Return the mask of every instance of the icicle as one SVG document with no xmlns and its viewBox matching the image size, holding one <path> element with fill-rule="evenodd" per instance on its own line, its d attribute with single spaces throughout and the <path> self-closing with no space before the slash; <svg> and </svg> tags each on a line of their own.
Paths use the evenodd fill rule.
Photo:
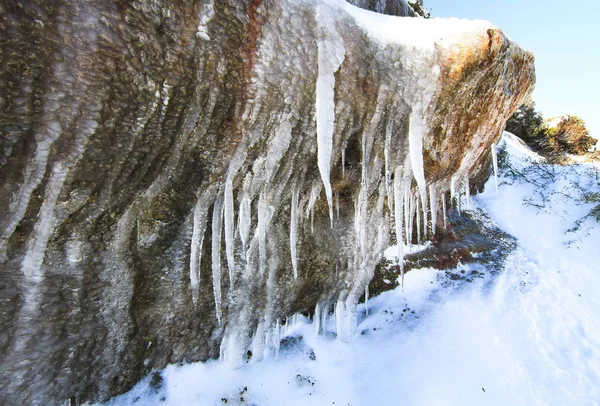
<svg viewBox="0 0 600 406">
<path fill-rule="evenodd" d="M 368 304 L 369 298 L 369 288 L 368 283 L 365 287 L 365 316 L 368 316 L 369 314 L 369 308 Z"/>
<path fill-rule="evenodd" d="M 219 324 L 221 323 L 221 287 L 220 283 L 221 277 L 221 240 L 223 211 L 223 195 L 219 194 L 214 202 L 212 224 L 212 250 L 211 254 L 212 260 L 212 274 L 215 303 L 216 317 Z"/>
<path fill-rule="evenodd" d="M 261 274 L 263 274 L 263 267 L 266 262 L 266 239 L 268 228 L 270 224 L 274 209 L 269 203 L 266 192 L 264 190 L 260 193 L 258 205 L 258 219 L 257 230 L 259 246 L 259 255 Z"/>
<path fill-rule="evenodd" d="M 339 218 L 340 209 L 339 202 L 339 194 L 337 191 L 335 194 L 335 199 L 336 213 L 336 217 Z"/>
<path fill-rule="evenodd" d="M 245 350 L 241 348 L 241 341 L 239 336 L 239 332 L 232 328 L 230 323 L 227 327 L 227 331 L 226 335 L 227 339 L 223 341 L 225 347 L 224 354 L 224 358 L 225 362 L 230 369 L 236 369 L 240 368 L 243 364 L 243 358 L 245 354 Z"/>
<path fill-rule="evenodd" d="M 247 250 L 247 244 L 251 226 L 251 201 L 245 192 L 240 203 L 238 223 L 240 235 L 244 252 Z"/>
<path fill-rule="evenodd" d="M 327 333 L 327 326 L 329 311 L 329 307 L 328 305 L 324 305 L 321 311 L 321 328 L 324 333 Z"/>
<path fill-rule="evenodd" d="M 401 168 L 400 166 L 396 168 L 394 179 L 394 206 L 395 226 L 397 246 L 398 247 L 397 256 L 398 263 L 402 276 L 404 273 L 404 263 L 403 242 L 404 240 L 402 227 L 403 199 L 402 193 L 404 190 L 404 186 L 402 176 Z"/>
<path fill-rule="evenodd" d="M 290 249 L 292 266 L 293 270 L 294 280 L 297 280 L 298 276 L 297 251 L 297 215 L 298 201 L 299 189 L 295 189 L 292 193 L 291 211 L 290 226 Z"/>
<path fill-rule="evenodd" d="M 421 245 L 421 222 L 420 215 L 421 211 L 419 209 L 420 202 L 420 198 L 418 195 L 416 198 L 416 208 L 415 206 L 416 212 L 416 217 L 417 237 L 417 245 Z"/>
<path fill-rule="evenodd" d="M 265 343 L 264 330 L 264 322 L 262 319 L 258 324 L 252 343 L 252 362 L 258 362 L 262 360 L 264 356 Z"/>
<path fill-rule="evenodd" d="M 233 287 L 234 261 L 234 220 L 233 197 L 233 191 L 232 180 L 228 179 L 225 184 L 224 201 L 224 219 L 226 254 L 230 282 L 230 286 Z"/>
<path fill-rule="evenodd" d="M 335 25 L 327 24 L 332 20 L 330 7 L 317 3 L 317 21 L 319 31 L 317 43 L 318 61 L 318 72 L 316 86 L 316 110 L 318 166 L 325 189 L 329 210 L 331 226 L 333 227 L 333 213 L 332 190 L 330 180 L 330 169 L 333 144 L 333 138 L 335 114 L 335 103 L 334 99 L 335 93 L 335 73 L 341 65 L 345 56 L 344 42 L 335 29 Z"/>
<path fill-rule="evenodd" d="M 221 363 L 225 363 L 226 359 L 226 354 L 227 338 L 229 337 L 225 336 L 221 342 L 219 350 L 219 360 Z"/>
<path fill-rule="evenodd" d="M 405 235 L 406 245 L 410 247 L 410 240 L 411 236 L 410 225 L 409 226 L 410 220 L 410 213 L 411 207 L 410 202 L 409 187 L 407 186 L 404 191 L 404 228 L 406 231 Z"/>
<path fill-rule="evenodd" d="M 309 217 L 314 206 L 321 192 L 322 187 L 321 183 L 315 183 L 312 187 L 307 205 L 305 211 L 305 217 L 307 218 Z"/>
<path fill-rule="evenodd" d="M 342 179 L 345 179 L 345 148 L 342 148 L 341 155 L 341 163 L 342 175 Z"/>
<path fill-rule="evenodd" d="M 345 308 L 345 304 L 343 301 L 339 300 L 336 305 L 335 310 L 336 330 L 337 338 L 344 341 L 344 328 Z"/>
<path fill-rule="evenodd" d="M 425 131 L 423 127 L 422 107 L 420 103 L 417 103 L 413 111 L 410 115 L 409 122 L 409 148 L 412 171 L 421 195 L 421 200 L 424 208 L 426 205 L 426 186 L 423 155 L 423 138 Z M 426 208 L 424 211 L 424 222 L 427 223 Z"/>
<path fill-rule="evenodd" d="M 386 128 L 386 135 L 384 147 L 385 171 L 385 182 L 386 194 L 388 201 L 388 207 L 391 213 L 392 209 L 391 179 L 390 160 L 391 127 L 392 120 L 388 120 Z M 397 192 L 395 191 L 393 196 L 397 197 Z M 400 171 L 396 170 L 397 174 Z"/>
<path fill-rule="evenodd" d="M 409 192 L 410 193 L 409 198 L 410 209 L 409 212 L 409 217 L 408 230 L 407 228 L 409 239 L 409 244 L 408 242 L 409 249 L 409 253 L 412 246 L 414 231 L 415 213 L 418 209 L 416 207 L 416 200 L 415 195 Z"/>
<path fill-rule="evenodd" d="M 279 359 L 279 355 L 281 339 L 281 323 L 279 317 L 276 322 L 276 325 L 274 329 L 274 339 L 275 355 L 275 359 L 278 360 Z"/>
<path fill-rule="evenodd" d="M 446 230 L 447 226 L 447 218 L 446 199 L 446 193 L 443 193 L 442 196 L 442 201 L 443 215 L 444 227 Z"/>
<path fill-rule="evenodd" d="M 433 185 L 429 186 L 430 203 L 431 217 L 432 231 L 432 235 L 434 235 L 436 231 L 437 225 L 437 218 L 438 204 L 437 199 Z"/>
<path fill-rule="evenodd" d="M 450 197 L 451 201 L 450 202 L 450 206 L 453 207 L 455 206 L 455 199 L 457 198 L 456 193 L 456 177 L 454 176 L 451 177 L 450 188 Z"/>
<path fill-rule="evenodd" d="M 193 215 L 193 230 L 191 244 L 190 267 L 190 282 L 192 289 L 193 302 L 195 304 L 197 300 L 200 275 L 200 268 L 204 236 L 206 228 L 207 216 L 208 207 L 204 196 L 198 198 Z"/>
<path fill-rule="evenodd" d="M 465 178 L 465 192 L 466 204 L 467 210 L 470 210 L 471 209 L 470 190 L 470 186 L 468 174 Z"/>
<path fill-rule="evenodd" d="M 498 179 L 498 164 L 497 151 L 497 147 L 496 143 L 492 143 L 491 148 L 492 157 L 493 163 L 494 177 L 495 181 L 496 195 L 498 192 L 498 186 L 499 188 Z"/>
<path fill-rule="evenodd" d="M 422 223 L 423 231 L 422 233 L 423 237 L 423 241 L 427 240 L 428 236 L 428 228 L 427 230 L 428 218 L 427 197 L 427 193 L 422 193 L 421 196 L 421 206 L 423 215 L 423 219 Z"/>
</svg>

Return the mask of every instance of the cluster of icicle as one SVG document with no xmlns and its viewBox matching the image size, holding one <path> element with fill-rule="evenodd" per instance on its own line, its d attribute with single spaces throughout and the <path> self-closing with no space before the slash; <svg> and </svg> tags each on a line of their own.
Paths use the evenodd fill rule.
<svg viewBox="0 0 600 406">
<path fill-rule="evenodd" d="M 199 193 L 193 216 L 192 251 L 190 266 L 190 279 L 194 300 L 198 297 L 200 261 L 207 222 L 211 221 L 212 239 L 212 279 L 217 322 L 222 324 L 221 261 L 221 235 L 224 227 L 227 269 L 231 289 L 251 282 L 252 274 L 265 275 L 268 295 L 264 311 L 254 331 L 249 331 L 251 315 L 242 304 L 234 312 L 230 309 L 221 348 L 221 360 L 236 368 L 243 364 L 247 351 L 251 349 L 253 362 L 269 357 L 277 357 L 280 341 L 289 327 L 289 316 L 284 325 L 273 309 L 274 273 L 279 259 L 267 257 L 267 236 L 273 217 L 286 193 L 286 182 L 271 183 L 275 173 L 283 167 L 282 159 L 290 144 L 292 127 L 284 116 L 278 131 L 269 141 L 266 154 L 255 161 L 238 186 L 237 228 L 235 223 L 234 180 L 238 175 L 248 151 L 259 139 L 249 135 L 243 140 L 230 165 L 224 184 Z M 356 254 L 347 265 L 355 271 L 349 289 L 336 303 L 326 302 L 316 304 L 313 319 L 315 334 L 327 331 L 329 323 L 334 325 L 338 340 L 349 341 L 355 333 L 357 325 L 357 307 L 360 296 L 368 300 L 368 285 L 388 239 L 389 229 L 382 226 L 382 221 L 392 219 L 383 214 L 386 201 L 393 216 L 398 245 L 396 264 L 400 269 L 404 284 L 404 245 L 410 250 L 415 233 L 418 245 L 435 233 L 439 213 L 447 227 L 447 211 L 446 192 L 450 190 L 450 204 L 460 210 L 471 207 L 468 171 L 464 169 L 445 186 L 426 184 L 423 162 L 423 137 L 428 130 L 427 108 L 433 98 L 439 69 L 435 68 L 424 74 L 429 76 L 411 101 L 412 108 L 409 125 L 409 154 L 392 168 L 391 150 L 392 128 L 390 119 L 386 131 L 384 162 L 373 168 L 368 165 L 381 112 L 375 112 L 371 126 L 362 133 L 362 179 L 354 210 L 354 223 Z M 322 183 L 301 184 L 292 174 L 291 166 L 286 168 L 284 178 L 292 182 L 290 216 L 289 249 L 294 281 L 303 277 L 298 262 L 298 230 L 304 221 L 310 221 L 310 228 L 313 232 L 314 206 L 324 190 L 332 229 L 335 221 L 334 213 L 339 216 L 339 196 L 333 194 L 330 177 L 335 115 L 334 89 L 336 72 L 344 60 L 344 42 L 335 29 L 335 19 L 331 8 L 318 4 L 317 8 L 318 52 L 318 73 L 316 87 L 316 132 L 318 167 Z M 369 205 L 369 192 L 382 168 L 386 178 L 379 185 L 378 200 L 374 207 Z M 258 199 L 256 227 L 252 230 L 251 218 L 254 199 Z M 234 240 L 238 234 L 241 241 L 241 260 L 234 255 Z M 341 150 L 342 177 L 344 175 L 345 153 Z M 496 149 L 493 145 L 494 167 L 497 171 Z M 212 218 L 208 218 L 209 208 L 213 205 Z"/>
</svg>

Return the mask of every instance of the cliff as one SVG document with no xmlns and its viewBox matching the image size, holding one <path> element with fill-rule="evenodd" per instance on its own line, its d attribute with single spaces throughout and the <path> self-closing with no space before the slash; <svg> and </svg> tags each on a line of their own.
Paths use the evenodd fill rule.
<svg viewBox="0 0 600 406">
<path fill-rule="evenodd" d="M 8 403 L 52 404 L 75 396 L 78 400 L 101 400 L 126 390 L 147 373 L 171 363 L 223 358 L 235 368 L 251 354 L 254 362 L 278 343 L 279 326 L 296 312 L 311 312 L 318 320 L 335 309 L 339 340 L 351 339 L 356 323 L 355 309 L 392 234 L 408 243 L 428 238 L 442 225 L 443 210 L 460 193 L 469 193 L 469 178 L 480 178 L 489 173 L 491 144 L 499 138 L 505 122 L 532 90 L 534 79 L 533 56 L 512 43 L 499 29 L 485 22 L 394 17 L 367 12 L 342 1 L 269 0 L 180 2 L 114 1 L 98 3 L 83 1 L 0 5 L 0 53 L 0 192 L 0 324 L 0 396 Z"/>
</svg>

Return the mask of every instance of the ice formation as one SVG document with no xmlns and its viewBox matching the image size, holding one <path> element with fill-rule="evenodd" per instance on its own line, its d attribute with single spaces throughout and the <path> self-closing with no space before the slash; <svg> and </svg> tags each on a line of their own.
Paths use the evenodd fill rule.
<svg viewBox="0 0 600 406">
<path fill-rule="evenodd" d="M 494 178 L 495 184 L 496 194 L 498 191 L 498 185 L 499 187 L 498 180 L 498 164 L 497 149 L 497 145 L 496 143 L 492 143 L 491 147 L 491 151 L 493 163 Z"/>
<path fill-rule="evenodd" d="M 73 57 L 48 58 L 48 73 L 38 82 L 51 83 L 26 138 L 15 130 L 15 154 L 0 160 L 15 176 L 2 177 L 0 240 L 0 262 L 11 278 L 2 277 L 0 293 L 16 298 L 0 320 L 16 339 L 14 354 L 0 353 L 0 371 L 19 363 L 19 376 L 30 370 L 30 352 L 48 370 L 73 371 L 73 376 L 84 376 L 86 366 L 71 358 L 50 365 L 50 352 L 69 354 L 70 348 L 55 348 L 54 337 L 88 319 L 90 307 L 102 315 L 80 330 L 106 331 L 108 347 L 94 350 L 95 368 L 102 377 L 123 377 L 123 383 L 139 375 L 139 364 L 150 370 L 166 362 L 217 357 L 233 367 L 242 366 L 250 349 L 253 362 L 278 357 L 282 336 L 294 330 L 294 313 L 314 310 L 314 332 L 335 332 L 341 341 L 351 340 L 356 334 L 358 302 L 369 296 L 369 285 L 394 228 L 398 247 L 395 253 L 404 284 L 404 255 L 437 231 L 440 199 L 446 228 L 448 209 L 470 203 L 468 178 L 500 120 L 454 134 L 465 117 L 461 108 L 446 117 L 446 100 L 463 105 L 474 100 L 462 91 L 482 84 L 493 115 L 518 103 L 503 91 L 505 83 L 522 98 L 527 91 L 527 57 L 522 71 L 503 70 L 506 42 L 489 23 L 452 20 L 399 18 L 367 12 L 340 0 L 249 2 L 209 2 L 196 8 L 178 1 L 157 15 L 154 7 L 131 11 L 132 22 L 101 12 L 91 31 L 79 33 L 84 43 L 65 48 Z M 90 22 L 69 21 L 72 6 L 65 2 L 64 28 L 79 29 Z M 465 74 L 472 62 L 479 63 L 485 84 Z M 74 333 L 73 353 L 86 353 L 87 340 Z M 154 336 L 162 337 L 142 352 L 123 353 Z M 50 345 L 34 354 L 31 337 L 43 337 Z M 7 110 L 35 104 L 18 97 L 6 104 Z M 119 55 L 127 49 L 132 58 L 105 58 L 98 49 Z M 161 21 L 161 30 L 134 21 L 141 16 L 147 21 Z M 47 292 L 58 292 L 67 302 L 59 307 Z M 36 85 L 23 82 L 20 89 L 32 97 Z M 113 78 L 120 86 L 109 86 L 96 78 Z M 470 150 L 445 148 L 464 141 Z M 447 77 L 458 92 L 448 94 Z M 492 146 L 495 174 L 497 170 L 496 146 Z M 527 56 L 514 47 L 510 55 Z M 98 387 L 114 388 L 108 382 L 99 382 Z M 94 305 L 80 300 L 89 295 Z M 85 149 L 89 138 L 96 147 Z M 101 4 L 90 2 L 91 12 Z M 69 78 L 69 70 L 82 75 Z M 0 388 L 0 397 L 11 391 Z M 63 385 L 54 392 L 66 393 Z M 14 117 L 27 116 L 15 110 Z"/>
<path fill-rule="evenodd" d="M 318 30 L 317 44 L 318 48 L 318 73 L 316 87 L 316 111 L 317 133 L 318 165 L 325 189 L 329 210 L 331 224 L 333 228 L 333 210 L 332 191 L 330 177 L 330 169 L 333 144 L 333 138 L 335 114 L 334 94 L 335 80 L 334 74 L 343 62 L 345 53 L 344 42 L 335 29 L 336 22 L 333 11 L 326 2 L 318 2 L 316 8 L 316 15 Z"/>
<path fill-rule="evenodd" d="M 215 311 L 217 320 L 220 324 L 222 318 L 221 301 L 221 239 L 222 231 L 223 209 L 223 197 L 221 193 L 216 199 L 213 206 L 212 227 L 212 249 L 211 253 L 212 263 L 212 272 L 213 288 L 215 303 Z"/>
<path fill-rule="evenodd" d="M 297 224 L 298 218 L 297 214 L 298 206 L 298 200 L 299 190 L 295 188 L 292 193 L 292 197 L 290 215 L 290 247 L 291 259 L 293 271 L 294 279 L 298 279 L 297 249 Z"/>
<path fill-rule="evenodd" d="M 197 301 L 200 276 L 200 266 L 202 255 L 202 250 L 203 244 L 207 221 L 207 217 L 209 206 L 209 200 L 212 190 L 210 189 L 199 196 L 193 212 L 193 230 L 191 243 L 190 266 L 190 284 L 192 288 L 194 301 Z"/>
</svg>

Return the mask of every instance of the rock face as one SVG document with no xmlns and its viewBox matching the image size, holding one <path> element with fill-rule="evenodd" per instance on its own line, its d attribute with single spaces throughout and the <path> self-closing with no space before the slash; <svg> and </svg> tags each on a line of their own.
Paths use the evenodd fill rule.
<svg viewBox="0 0 600 406">
<path fill-rule="evenodd" d="M 355 308 L 387 246 L 391 230 L 408 242 L 426 238 L 441 225 L 442 205 L 468 190 L 467 178 L 489 171 L 489 147 L 499 137 L 505 122 L 531 90 L 534 82 L 533 59 L 489 23 L 382 16 L 336 1 L 267 0 L 178 2 L 164 1 L 89 1 L 0 3 L 0 58 L 0 263 L 0 380 L 0 397 L 7 403 L 53 404 L 69 399 L 100 400 L 127 390 L 144 375 L 169 363 L 205 360 L 221 356 L 234 367 L 243 364 L 250 349 L 256 362 L 279 344 L 279 326 L 295 312 L 315 312 L 315 325 L 335 308 L 339 339 L 350 339 L 356 324 Z"/>
</svg>

